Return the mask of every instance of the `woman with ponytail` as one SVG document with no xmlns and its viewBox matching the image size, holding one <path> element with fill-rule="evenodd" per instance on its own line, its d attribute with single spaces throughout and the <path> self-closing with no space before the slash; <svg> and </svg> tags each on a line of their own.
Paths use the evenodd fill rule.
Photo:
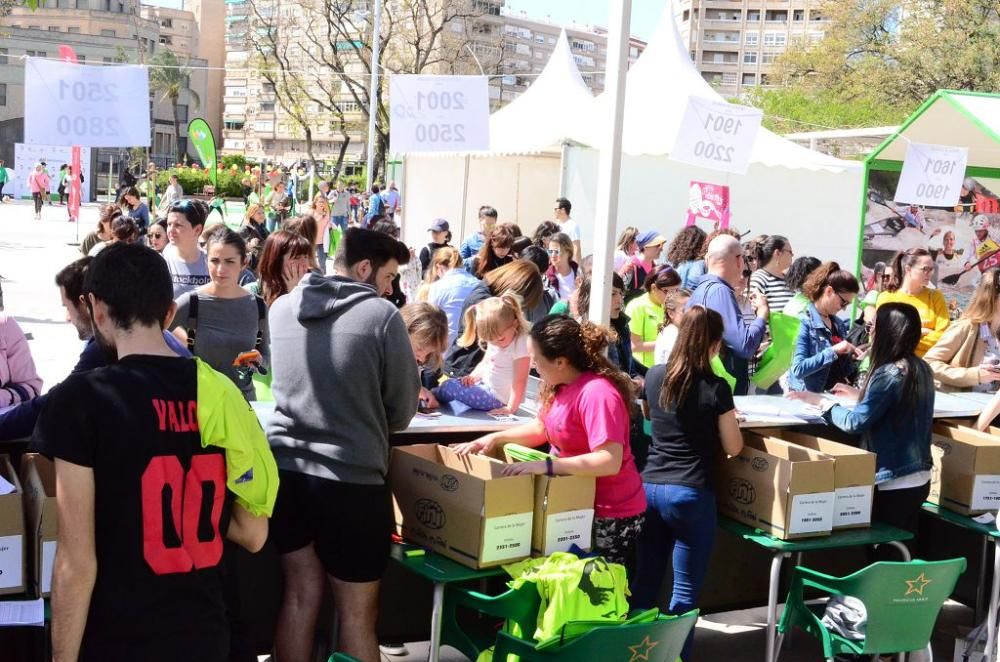
<svg viewBox="0 0 1000 662">
<path fill-rule="evenodd" d="M 638 547 L 638 573 L 632 584 L 632 607 L 651 608 L 656 606 L 668 560 L 672 558 L 673 586 L 669 609 L 672 614 L 682 614 L 696 607 L 714 543 L 716 516 L 714 468 L 723 455 L 738 455 L 743 446 L 731 391 L 727 383 L 713 373 L 710 362 L 720 351 L 723 333 L 723 318 L 715 311 L 696 304 L 683 317 L 669 365 L 656 365 L 647 372 L 645 386 L 652 426 L 652 441 L 642 477 L 647 506 L 646 519 Z M 690 660 L 692 639 L 690 635 L 681 655 L 682 660 Z"/>
<path fill-rule="evenodd" d="M 891 264 L 892 275 L 884 290 L 878 296 L 877 307 L 881 308 L 885 303 L 896 302 L 909 304 L 916 309 L 921 321 L 921 337 L 916 350 L 916 356 L 923 357 L 941 337 L 950 324 L 950 314 L 946 300 L 939 290 L 929 288 L 935 269 L 934 262 L 929 252 L 922 248 L 911 248 L 896 255 Z"/>
<path fill-rule="evenodd" d="M 806 280 L 801 289 L 810 301 L 803 315 L 787 383 L 791 391 L 809 391 L 819 393 L 829 389 L 839 383 L 853 383 L 857 373 L 856 359 L 860 353 L 847 339 L 848 321 L 837 315 L 850 306 L 861 288 L 854 275 L 841 269 L 837 262 L 826 262 L 816 269 Z"/>
<path fill-rule="evenodd" d="M 635 542 L 641 529 L 646 507 L 641 482 L 629 444 L 630 407 L 636 396 L 632 380 L 608 361 L 603 352 L 615 338 L 613 330 L 588 322 L 580 323 L 567 316 L 551 314 L 535 324 L 530 335 L 530 356 L 543 382 L 539 395 L 539 414 L 536 421 L 485 436 L 457 447 L 459 454 L 481 453 L 492 454 L 511 442 L 533 447 L 548 443 L 555 458 L 544 461 L 516 463 L 503 468 L 506 474 L 584 475 L 596 477 L 594 550 L 611 562 L 621 563 L 631 570 Z"/>
<path fill-rule="evenodd" d="M 793 261 L 794 255 L 792 248 L 787 238 L 779 235 L 770 235 L 755 246 L 756 261 L 759 268 L 750 277 L 750 287 L 766 297 L 770 311 L 782 311 L 795 294 L 787 285 L 785 277 Z"/>
</svg>

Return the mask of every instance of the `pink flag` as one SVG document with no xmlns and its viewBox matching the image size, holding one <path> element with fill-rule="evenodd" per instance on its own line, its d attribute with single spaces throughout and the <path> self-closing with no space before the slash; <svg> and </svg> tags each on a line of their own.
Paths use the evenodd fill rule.
<svg viewBox="0 0 1000 662">
<path fill-rule="evenodd" d="M 729 187 L 710 183 L 691 181 L 689 191 L 689 206 L 687 220 L 687 225 L 693 225 L 700 221 L 707 221 L 722 229 L 728 228 L 730 221 L 730 210 Z"/>
</svg>

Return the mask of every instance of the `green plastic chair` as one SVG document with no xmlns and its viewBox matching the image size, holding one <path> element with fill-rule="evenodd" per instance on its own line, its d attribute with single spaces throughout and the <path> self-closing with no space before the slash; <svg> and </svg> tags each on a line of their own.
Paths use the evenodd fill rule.
<svg viewBox="0 0 1000 662">
<path fill-rule="evenodd" d="M 796 625 L 821 641 L 825 660 L 832 660 L 835 655 L 868 655 L 900 653 L 927 649 L 936 620 L 943 603 L 952 593 L 959 577 L 966 570 L 966 558 L 957 558 L 943 561 L 878 562 L 845 577 L 832 577 L 801 566 L 795 567 L 787 600 L 777 631 L 783 636 Z M 807 588 L 816 589 L 830 595 L 853 596 L 865 604 L 867 612 L 866 638 L 859 641 L 847 639 L 827 629 L 821 621 L 826 604 L 811 607 L 805 604 L 803 593 Z"/>
<path fill-rule="evenodd" d="M 476 660 L 479 654 L 493 646 L 503 619 L 517 623 L 523 633 L 532 633 L 536 630 L 540 599 L 536 585 L 529 581 L 516 589 L 511 589 L 497 596 L 489 596 L 467 588 L 450 584 L 446 586 L 443 607 L 441 644 L 453 646 L 471 660 Z M 478 619 L 474 624 L 465 624 L 460 627 L 457 619 L 459 607 L 475 611 L 494 618 Z"/>
<path fill-rule="evenodd" d="M 560 646 L 549 646 L 540 651 L 534 642 L 517 638 L 505 632 L 498 633 L 493 658 L 494 662 L 507 662 L 511 654 L 528 661 L 553 662 L 557 661 L 578 662 L 676 662 L 687 637 L 697 620 L 698 610 L 693 610 L 685 614 L 677 616 L 661 616 L 651 622 L 626 625 L 610 625 L 598 626 Z"/>
</svg>

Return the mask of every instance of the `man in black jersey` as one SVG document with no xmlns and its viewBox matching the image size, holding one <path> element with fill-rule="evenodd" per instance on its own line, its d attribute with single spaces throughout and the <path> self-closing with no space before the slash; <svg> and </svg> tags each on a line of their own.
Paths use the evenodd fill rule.
<svg viewBox="0 0 1000 662">
<path fill-rule="evenodd" d="M 88 267 L 83 288 L 97 341 L 119 361 L 105 367 L 72 375 L 52 390 L 34 432 L 33 449 L 55 458 L 58 508 L 60 524 L 52 591 L 52 639 L 54 660 L 224 661 L 229 655 L 229 636 L 221 569 L 224 536 L 255 552 L 262 547 L 267 535 L 267 518 L 251 516 L 228 492 L 225 453 L 217 446 L 202 447 L 198 421 L 198 386 L 195 360 L 178 357 L 164 341 L 161 322 L 172 315 L 173 293 L 167 266 L 153 249 L 120 243 L 103 251 Z"/>
</svg>

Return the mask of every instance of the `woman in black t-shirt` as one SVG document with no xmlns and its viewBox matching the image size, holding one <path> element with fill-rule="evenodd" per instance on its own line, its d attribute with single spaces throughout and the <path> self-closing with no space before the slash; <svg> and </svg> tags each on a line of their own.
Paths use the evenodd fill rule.
<svg viewBox="0 0 1000 662">
<path fill-rule="evenodd" d="M 645 386 L 652 424 L 652 441 L 642 477 L 647 501 L 646 521 L 638 545 L 638 573 L 632 584 L 633 608 L 657 607 L 659 591 L 668 559 L 672 557 L 673 586 L 669 609 L 671 614 L 681 614 L 695 608 L 711 555 L 716 525 L 716 505 L 713 470 L 716 459 L 722 453 L 736 455 L 742 450 L 743 442 L 736 418 L 732 394 L 727 382 L 712 373 L 709 360 L 720 351 L 724 324 L 720 315 L 699 305 L 691 308 L 681 320 L 678 338 L 668 366 L 658 364 L 647 371 Z M 685 662 L 691 659 L 692 635 L 680 655 Z"/>
</svg>

